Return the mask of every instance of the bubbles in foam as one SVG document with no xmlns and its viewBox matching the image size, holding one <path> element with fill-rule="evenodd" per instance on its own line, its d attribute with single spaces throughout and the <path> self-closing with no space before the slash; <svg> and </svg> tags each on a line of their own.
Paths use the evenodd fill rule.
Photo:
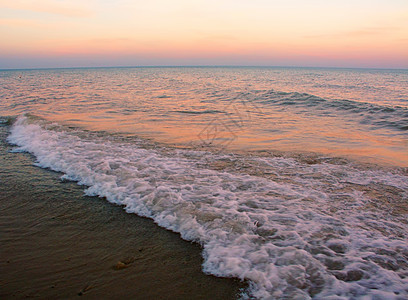
<svg viewBox="0 0 408 300">
<path fill-rule="evenodd" d="M 55 124 L 47 124 L 22 116 L 14 123 L 8 141 L 18 146 L 17 150 L 31 152 L 37 158 L 37 165 L 64 173 L 63 179 L 74 180 L 87 187 L 85 191 L 87 195 L 104 197 L 112 203 L 123 205 L 127 212 L 149 217 L 161 226 L 180 233 L 182 238 L 200 243 L 203 247 L 203 272 L 219 276 L 236 277 L 251 283 L 248 295 L 259 298 L 333 299 L 371 297 L 403 299 L 408 296 L 408 252 L 406 212 L 402 203 L 407 203 L 408 180 L 406 174 L 376 170 L 363 170 L 352 166 L 324 163 L 309 165 L 289 158 L 275 157 L 241 157 L 230 155 L 216 155 L 206 152 L 169 149 L 165 151 L 145 149 L 141 145 L 116 141 L 111 138 L 69 132 Z M 213 164 L 218 161 L 225 164 Z"/>
</svg>

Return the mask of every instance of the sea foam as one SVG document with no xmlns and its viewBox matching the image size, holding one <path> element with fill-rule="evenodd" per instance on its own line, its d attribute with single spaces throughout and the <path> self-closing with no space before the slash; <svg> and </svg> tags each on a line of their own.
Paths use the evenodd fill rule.
<svg viewBox="0 0 408 300">
<path fill-rule="evenodd" d="M 250 157 L 186 150 L 143 148 L 143 143 L 119 141 L 109 136 L 98 136 L 78 131 L 70 131 L 57 124 L 52 124 L 21 115 L 12 126 L 8 141 L 17 146 L 14 151 L 25 151 L 35 155 L 38 166 L 64 173 L 62 179 L 75 181 L 84 186 L 86 195 L 104 197 L 109 201 L 123 206 L 126 211 L 151 218 L 160 226 L 179 233 L 182 238 L 203 245 L 203 269 L 205 273 L 226 277 L 236 277 L 249 282 L 251 287 L 241 297 L 284 299 L 358 299 L 406 299 L 408 295 L 408 251 L 406 211 L 397 209 L 398 203 L 407 202 L 408 180 L 405 173 L 355 168 L 348 164 L 339 165 L 327 163 L 306 164 L 292 158 L 276 157 Z M 224 167 L 214 168 L 215 162 L 224 162 Z"/>
</svg>

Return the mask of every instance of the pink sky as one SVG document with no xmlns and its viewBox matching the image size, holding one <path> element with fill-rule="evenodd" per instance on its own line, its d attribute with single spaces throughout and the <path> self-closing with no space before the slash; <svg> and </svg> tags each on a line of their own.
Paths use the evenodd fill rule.
<svg viewBox="0 0 408 300">
<path fill-rule="evenodd" d="M 330 1 L 314 0 L 307 1 L 293 0 L 194 0 L 153 0 L 146 2 L 126 0 L 109 1 L 105 0 L 82 1 L 78 0 L 0 0 L 0 33 L 2 40 L 0 47 L 0 68 L 103 66 L 184 65 L 236 65 L 353 67 L 408 68 L 408 0 L 334 0 Z"/>
</svg>

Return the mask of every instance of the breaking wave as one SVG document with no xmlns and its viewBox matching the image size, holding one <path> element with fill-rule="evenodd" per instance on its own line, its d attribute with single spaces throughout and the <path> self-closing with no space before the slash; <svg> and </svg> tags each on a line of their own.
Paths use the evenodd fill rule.
<svg viewBox="0 0 408 300">
<path fill-rule="evenodd" d="M 59 125 L 27 116 L 20 116 L 12 125 L 8 141 L 17 146 L 14 151 L 25 151 L 35 155 L 37 166 L 64 173 L 62 180 L 73 180 L 84 186 L 86 195 L 105 197 L 108 201 L 123 206 L 127 212 L 151 218 L 160 226 L 179 233 L 182 238 L 202 244 L 204 272 L 218 276 L 239 278 L 250 282 L 250 288 L 242 298 L 343 299 L 368 297 L 386 299 L 406 299 L 408 295 L 408 226 L 407 222 L 408 176 L 404 171 L 356 167 L 349 163 L 338 164 L 328 160 L 309 162 L 286 157 L 217 154 L 201 151 L 145 147 L 142 140 L 129 141 L 111 136 L 102 136 L 79 130 L 70 130 Z M 305 103 L 329 107 L 334 104 L 305 94 L 303 100 L 292 100 L 298 105 Z"/>
</svg>

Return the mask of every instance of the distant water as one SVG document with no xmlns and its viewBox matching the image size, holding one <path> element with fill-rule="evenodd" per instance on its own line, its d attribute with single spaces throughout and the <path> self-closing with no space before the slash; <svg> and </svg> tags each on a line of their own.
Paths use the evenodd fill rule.
<svg viewBox="0 0 408 300">
<path fill-rule="evenodd" d="M 25 70 L 0 72 L 0 112 L 3 122 L 14 119 L 8 141 L 18 146 L 15 151 L 28 151 L 36 157 L 38 166 L 65 173 L 63 178 L 87 186 L 85 194 L 105 197 L 110 202 L 123 205 L 127 212 L 149 217 L 161 226 L 180 233 L 182 238 L 198 242 L 203 246 L 203 271 L 219 276 L 247 279 L 252 283 L 247 295 L 255 297 L 337 299 L 367 297 L 405 299 L 408 294 L 408 71 L 374 70 L 254 68 L 112 68 L 105 69 Z"/>
<path fill-rule="evenodd" d="M 5 115 L 19 115 L 25 112 L 64 124 L 91 130 L 133 134 L 146 139 L 174 144 L 205 146 L 234 149 L 259 150 L 306 151 L 337 156 L 357 158 L 361 160 L 408 167 L 408 71 L 366 70 L 251 68 L 110 68 L 104 69 L 79 69 L 8 71 L 0 72 L 0 114 Z"/>
</svg>

